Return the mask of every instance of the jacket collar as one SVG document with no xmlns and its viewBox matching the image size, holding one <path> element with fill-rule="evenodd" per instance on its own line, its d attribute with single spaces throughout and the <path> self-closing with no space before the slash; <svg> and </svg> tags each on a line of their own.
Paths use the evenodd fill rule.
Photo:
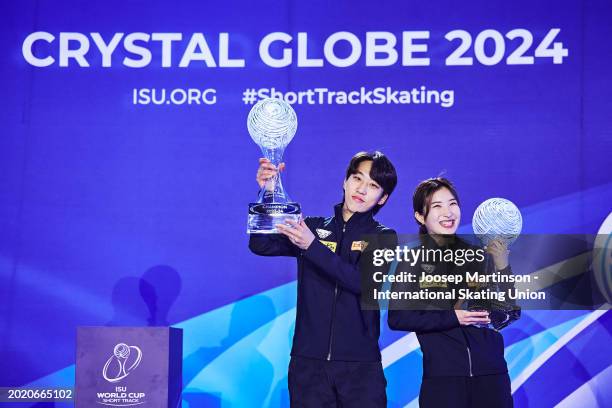
<svg viewBox="0 0 612 408">
<path fill-rule="evenodd" d="M 346 227 L 351 227 L 357 225 L 361 225 L 365 223 L 369 223 L 373 222 L 373 209 L 363 213 L 358 212 L 353 214 L 346 223 Z M 343 202 L 335 205 L 334 208 L 335 217 L 337 221 L 341 225 L 345 224 L 343 217 L 342 211 L 343 207 Z"/>
<path fill-rule="evenodd" d="M 438 244 L 438 243 L 431 235 L 426 233 L 427 234 L 419 234 L 420 241 L 425 248 L 440 249 L 444 248 L 453 247 L 456 241 L 456 236 L 452 235 L 444 236 L 442 245 Z"/>
</svg>

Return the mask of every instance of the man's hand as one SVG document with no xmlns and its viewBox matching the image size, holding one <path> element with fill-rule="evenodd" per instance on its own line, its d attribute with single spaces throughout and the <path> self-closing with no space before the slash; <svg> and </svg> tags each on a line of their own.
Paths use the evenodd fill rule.
<svg viewBox="0 0 612 408">
<path fill-rule="evenodd" d="M 289 219 L 286 221 L 289 225 L 280 224 L 276 225 L 277 230 L 282 234 L 288 237 L 288 238 L 294 245 L 303 250 L 307 250 L 314 240 L 315 236 L 305 223 L 302 218 L 299 223 Z"/>
<path fill-rule="evenodd" d="M 279 164 L 278 168 L 267 159 L 265 158 L 259 158 L 259 167 L 256 176 L 256 180 L 260 188 L 263 188 L 267 181 L 272 180 L 276 176 L 279 171 L 283 171 L 285 167 L 284 163 Z M 274 187 L 274 185 L 267 187 L 271 189 Z"/>
<path fill-rule="evenodd" d="M 482 323 L 486 324 L 490 323 L 489 312 L 485 311 L 474 311 L 472 312 L 464 310 L 455 310 L 459 323 L 464 326 Z"/>
<path fill-rule="evenodd" d="M 492 257 L 497 271 L 500 271 L 506 268 L 509 264 L 509 251 L 506 244 L 500 240 L 496 239 L 489 242 L 485 249 Z"/>
</svg>

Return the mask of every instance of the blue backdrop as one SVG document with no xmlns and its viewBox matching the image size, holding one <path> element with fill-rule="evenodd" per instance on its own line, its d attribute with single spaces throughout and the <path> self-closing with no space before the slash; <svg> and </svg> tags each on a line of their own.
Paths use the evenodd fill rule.
<svg viewBox="0 0 612 408">
<path fill-rule="evenodd" d="M 605 1 L 520 2 L 325 2 L 227 1 L 216 4 L 195 1 L 3 2 L 0 48 L 6 57 L 1 67 L 0 236 L 0 385 L 73 385 L 76 326 L 87 325 L 173 325 L 185 329 L 184 372 L 184 406 L 287 406 L 286 374 L 295 309 L 295 264 L 291 259 L 263 259 L 248 253 L 246 231 L 247 204 L 256 197 L 255 173 L 260 152 L 246 131 L 246 117 L 253 102 L 274 88 L 292 103 L 299 119 L 298 133 L 286 151 L 285 187 L 307 215 L 328 215 L 341 197 L 343 174 L 350 157 L 359 150 L 381 149 L 394 161 L 399 174 L 398 188 L 378 217 L 402 233 L 416 231 L 411 214 L 411 192 L 419 180 L 445 172 L 461 192 L 464 232 L 478 203 L 500 195 L 515 202 L 523 211 L 525 233 L 611 233 L 612 177 L 610 171 L 612 136 L 610 125 L 612 5 Z M 602 406 L 612 404 L 611 317 L 610 313 L 527 311 L 519 322 L 503 332 L 516 406 Z M 382 345 L 390 406 L 416 405 L 422 358 L 414 336 L 383 329 Z"/>
</svg>

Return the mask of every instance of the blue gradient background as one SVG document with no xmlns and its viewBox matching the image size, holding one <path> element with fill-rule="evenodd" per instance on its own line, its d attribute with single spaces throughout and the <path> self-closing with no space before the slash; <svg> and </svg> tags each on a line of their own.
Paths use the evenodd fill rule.
<svg viewBox="0 0 612 408">
<path fill-rule="evenodd" d="M 419 180 L 445 172 L 461 193 L 464 230 L 478 204 L 495 195 L 513 200 L 523 211 L 525 233 L 596 233 L 612 208 L 612 133 L 609 126 L 612 52 L 612 6 L 606 1 L 422 2 L 402 1 L 372 2 L 182 2 L 108 1 L 99 3 L 26 1 L 1 4 L 0 48 L 5 56 L 0 72 L 2 82 L 0 160 L 0 385 L 73 385 L 76 326 L 85 325 L 171 325 L 184 328 L 184 406 L 287 406 L 286 374 L 295 309 L 295 264 L 291 259 L 263 259 L 249 253 L 245 231 L 247 203 L 255 197 L 254 175 L 260 151 L 247 134 L 245 120 L 250 107 L 240 101 L 244 88 L 273 87 L 283 91 L 322 87 L 337 89 L 375 87 L 455 89 L 455 106 L 446 109 L 436 105 L 295 105 L 300 122 L 297 135 L 286 151 L 285 187 L 308 215 L 328 215 L 341 196 L 341 183 L 346 164 L 355 151 L 380 148 L 394 161 L 400 177 L 397 190 L 378 218 L 401 232 L 415 232 L 410 210 L 412 190 Z M 519 322 L 504 331 L 507 358 L 518 407 L 569 406 L 612 406 L 611 313 L 527 311 Z M 245 58 L 246 68 L 176 67 L 188 40 L 173 47 L 173 68 L 160 68 L 159 44 L 149 43 L 155 55 L 147 68 L 133 69 L 120 65 L 125 53 L 118 47 L 111 68 L 103 68 L 93 42 L 87 57 L 91 68 L 32 67 L 23 58 L 20 45 L 33 31 L 99 33 L 107 40 L 116 32 L 203 32 L 216 56 L 219 32 L 230 32 L 230 56 Z M 430 67 L 366 67 L 363 59 L 349 68 L 269 68 L 258 59 L 258 43 L 265 34 L 276 31 L 309 33 L 309 55 L 321 58 L 324 41 L 333 31 L 352 31 L 363 41 L 366 31 L 388 31 L 429 30 Z M 558 39 L 570 53 L 561 66 L 537 57 L 534 65 L 445 67 L 444 58 L 457 46 L 444 40 L 444 33 L 461 28 L 475 35 L 488 27 L 504 33 L 515 28 L 527 28 L 535 37 L 528 56 L 550 28 L 561 28 Z M 384 356 L 395 356 L 387 367 L 389 406 L 415 405 L 420 383 L 421 357 L 418 347 L 407 353 L 385 350 L 399 340 L 410 343 L 410 337 L 384 328 L 381 343 Z M 217 88 L 218 104 L 211 106 L 138 106 L 131 103 L 133 87 L 176 88 Z M 57 58 L 57 42 L 34 50 Z M 506 40 L 508 55 L 519 43 Z"/>
</svg>

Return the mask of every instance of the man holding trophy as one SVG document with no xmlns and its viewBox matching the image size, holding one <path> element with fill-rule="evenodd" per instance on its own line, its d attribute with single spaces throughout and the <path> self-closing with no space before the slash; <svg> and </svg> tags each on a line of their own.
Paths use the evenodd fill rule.
<svg viewBox="0 0 612 408">
<path fill-rule="evenodd" d="M 250 234 L 249 249 L 260 256 L 295 256 L 298 266 L 298 289 L 296 321 L 288 380 L 291 407 L 386 407 L 386 385 L 378 342 L 380 327 L 380 315 L 378 310 L 362 310 L 360 306 L 361 282 L 359 259 L 366 245 L 362 237 L 367 234 L 381 234 L 390 241 L 385 245 L 393 245 L 397 238 L 395 233 L 372 218 L 384 205 L 398 183 L 395 168 L 386 156 L 379 152 L 359 152 L 351 159 L 344 178 L 342 202 L 334 206 L 333 215 L 328 217 L 301 217 L 299 204 L 289 201 L 279 178 L 282 151 L 295 132 L 297 125 L 295 114 L 289 105 L 280 100 L 268 99 L 257 103 L 249 115 L 248 127 L 252 137 L 261 147 L 265 157 L 261 159 L 256 178 L 261 190 L 258 202 L 250 204 L 248 230 Z"/>
</svg>

